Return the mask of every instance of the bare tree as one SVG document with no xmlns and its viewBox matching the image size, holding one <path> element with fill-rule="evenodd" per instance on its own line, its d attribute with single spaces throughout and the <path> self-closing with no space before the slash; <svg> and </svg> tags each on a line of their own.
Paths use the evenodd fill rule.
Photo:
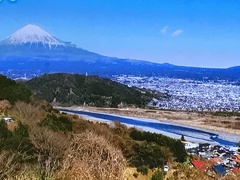
<svg viewBox="0 0 240 180">
<path fill-rule="evenodd" d="M 38 158 L 38 163 L 40 168 L 40 172 L 43 176 L 48 177 L 52 177 L 55 171 L 61 168 L 64 153 L 69 143 L 69 139 L 66 135 L 56 132 L 51 131 L 37 126 L 33 127 L 30 132 L 30 138 L 32 142 L 36 149 Z"/>
<path fill-rule="evenodd" d="M 88 131 L 81 134 L 75 135 L 74 136 L 71 144 L 66 152 L 65 157 L 63 163 L 63 169 L 59 173 L 56 179 L 81 179 L 96 180 L 94 179 L 103 180 L 119 180 L 123 179 L 123 173 L 126 167 L 126 161 L 121 151 L 112 146 L 103 136 L 96 135 L 93 131 Z"/>
<path fill-rule="evenodd" d="M 42 120 L 46 115 L 47 113 L 39 106 L 34 105 L 19 101 L 20 102 L 16 102 L 12 111 L 12 114 L 15 115 L 14 119 L 19 120 L 31 127 L 31 126 L 36 124 Z"/>
</svg>

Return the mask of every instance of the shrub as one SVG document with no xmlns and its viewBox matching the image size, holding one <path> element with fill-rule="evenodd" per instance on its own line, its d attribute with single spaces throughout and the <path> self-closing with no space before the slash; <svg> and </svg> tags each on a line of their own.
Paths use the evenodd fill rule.
<svg viewBox="0 0 240 180">
<path fill-rule="evenodd" d="M 142 132 L 135 129 L 133 129 L 130 134 L 130 135 L 134 140 L 141 141 L 153 142 L 159 145 L 160 146 L 168 147 L 176 159 L 177 162 L 184 162 L 187 156 L 187 154 L 184 146 L 181 142 L 180 140 L 176 140 L 172 138 L 165 136 L 161 134 L 154 133 L 148 132 Z"/>
<path fill-rule="evenodd" d="M 17 126 L 14 130 L 12 134 L 13 134 L 12 141 L 12 145 L 11 149 L 22 153 L 24 157 L 21 158 L 27 160 L 32 160 L 33 157 L 32 157 L 35 151 L 34 147 L 29 138 L 28 127 L 20 122 L 19 122 Z M 29 157 L 26 157 L 27 156 Z"/>
<path fill-rule="evenodd" d="M 0 154 L 0 179 L 10 179 L 10 177 L 20 169 L 21 165 L 22 164 L 16 161 L 17 155 L 16 153 L 6 152 L 8 151 L 2 151 Z"/>
<path fill-rule="evenodd" d="M 3 101 L 0 100 L 0 112 L 1 114 L 3 111 L 3 114 L 6 110 L 10 108 L 10 105 L 9 101 L 5 100 L 1 100 Z"/>
<path fill-rule="evenodd" d="M 50 178 L 53 176 L 54 172 L 60 168 L 62 164 L 62 161 L 64 153 L 66 149 L 69 145 L 69 137 L 65 135 L 62 133 L 51 131 L 41 127 L 37 126 L 36 126 L 31 129 L 30 138 L 36 149 L 36 153 L 38 158 L 37 160 L 39 169 L 39 172 L 42 177 L 41 179 Z"/>
<path fill-rule="evenodd" d="M 145 141 L 141 143 L 135 143 L 133 147 L 135 152 L 135 153 L 132 160 L 132 165 L 139 167 L 145 166 L 149 166 L 149 168 L 153 168 L 158 167 L 163 165 L 164 157 L 161 151 L 161 147 L 155 143 L 148 143 Z"/>
<path fill-rule="evenodd" d="M 147 175 L 148 173 L 148 167 L 144 165 L 142 166 L 137 167 L 137 171 L 142 173 L 143 175 Z"/>
<path fill-rule="evenodd" d="M 8 130 L 7 125 L 5 121 L 0 121 L 0 179 L 8 179 L 12 176 L 18 171 L 22 168 L 22 163 L 27 162 L 35 162 L 35 157 L 34 155 L 35 149 L 31 142 L 29 138 L 28 130 L 27 126 L 26 126 L 21 123 L 19 123 L 13 131 Z"/>
<path fill-rule="evenodd" d="M 6 122 L 2 121 L 0 121 L 0 150 L 4 150 L 8 151 L 8 150 L 14 153 L 16 153 L 18 154 L 14 156 L 15 158 L 18 157 L 18 161 L 21 162 L 26 161 L 30 161 L 34 160 L 33 153 L 34 155 L 34 147 L 31 142 L 29 138 L 28 132 L 28 128 L 24 125 L 22 123 L 18 123 L 17 127 L 12 132 L 8 130 Z"/>
<path fill-rule="evenodd" d="M 8 130 L 7 125 L 7 123 L 5 121 L 1 120 L 0 121 L 0 151 L 2 150 L 9 149 L 9 147 L 8 146 L 12 144 L 10 143 L 9 145 L 9 141 L 12 137 L 12 133 Z"/>
<path fill-rule="evenodd" d="M 63 167 L 60 171 L 58 175 L 57 179 L 89 179 L 110 180 L 116 180 L 123 179 L 123 173 L 126 167 L 126 161 L 122 154 L 122 152 L 111 145 L 105 138 L 90 131 L 85 132 L 74 136 L 68 150 L 67 151 L 63 161 Z"/>
<path fill-rule="evenodd" d="M 72 131 L 72 123 L 69 119 L 68 117 L 61 115 L 59 117 L 54 114 L 48 114 L 43 120 L 40 124 L 40 125 L 48 128 L 54 131 L 64 131 L 64 132 L 68 131 Z"/>
<path fill-rule="evenodd" d="M 156 171 L 155 171 L 151 178 L 151 180 L 163 180 L 164 179 L 164 175 L 162 171 L 158 170 Z"/>
<path fill-rule="evenodd" d="M 137 178 L 139 174 L 135 172 L 134 171 L 133 175 L 136 179 Z"/>
</svg>

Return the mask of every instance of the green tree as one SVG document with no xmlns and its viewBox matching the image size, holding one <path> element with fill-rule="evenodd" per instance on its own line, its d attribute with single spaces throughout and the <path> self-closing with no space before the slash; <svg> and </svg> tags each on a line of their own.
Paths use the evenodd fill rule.
<svg viewBox="0 0 240 180">
<path fill-rule="evenodd" d="M 158 170 L 156 171 L 155 171 L 151 178 L 151 180 L 163 180 L 164 179 L 164 175 L 162 171 Z"/>
<path fill-rule="evenodd" d="M 35 151 L 34 147 L 29 138 L 28 127 L 20 122 L 19 122 L 17 127 L 14 130 L 12 134 L 13 134 L 12 139 L 12 145 L 11 149 L 15 150 L 16 151 L 24 153 L 29 156 L 33 155 L 34 151 Z"/>
<path fill-rule="evenodd" d="M 142 173 L 143 175 L 147 175 L 148 173 L 148 167 L 144 165 L 142 166 L 137 167 L 137 171 Z"/>
<path fill-rule="evenodd" d="M 155 133 L 147 132 L 144 131 L 142 132 L 135 129 L 133 129 L 130 134 L 130 135 L 134 140 L 151 142 L 157 143 L 160 146 L 168 147 L 170 150 L 170 151 L 176 159 L 176 161 L 180 162 L 184 162 L 187 157 L 187 154 L 184 146 L 181 142 L 180 140 L 173 139 L 163 135 Z"/>
<path fill-rule="evenodd" d="M 149 143 L 146 141 L 144 141 L 140 143 L 135 143 L 133 147 L 135 152 L 132 163 L 135 166 L 141 166 L 145 165 L 149 167 L 150 168 L 154 168 L 158 167 L 163 166 L 165 159 L 162 153 L 161 148 L 162 147 L 155 143 Z"/>
<path fill-rule="evenodd" d="M 0 120 L 0 150 L 5 150 L 10 148 L 7 146 L 12 145 L 8 143 L 9 139 L 11 139 L 13 135 L 12 134 L 8 129 L 7 127 L 7 123 L 3 120 Z"/>
<path fill-rule="evenodd" d="M 29 102 L 30 100 L 30 96 L 32 95 L 31 91 L 22 84 L 19 84 L 12 80 L 7 78 L 7 77 L 0 75 L 0 100 L 6 99 L 7 100 L 12 104 L 13 104 L 18 101 L 22 101 Z"/>
<path fill-rule="evenodd" d="M 72 123 L 69 119 L 69 118 L 63 115 L 58 116 L 52 113 L 50 114 L 49 114 L 44 118 L 40 124 L 40 125 L 48 128 L 54 131 L 62 131 L 66 132 L 67 131 L 72 131 Z"/>
</svg>

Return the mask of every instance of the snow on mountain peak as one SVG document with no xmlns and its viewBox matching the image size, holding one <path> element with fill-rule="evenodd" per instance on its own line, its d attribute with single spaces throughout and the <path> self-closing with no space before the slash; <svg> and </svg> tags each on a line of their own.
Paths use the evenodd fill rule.
<svg viewBox="0 0 240 180">
<path fill-rule="evenodd" d="M 23 44 L 27 43 L 32 44 L 41 44 L 50 48 L 53 46 L 57 46 L 64 45 L 66 44 L 62 42 L 50 34 L 39 27 L 35 25 L 29 24 L 22 28 L 17 31 L 11 35 L 7 38 L 10 44 L 15 44 L 13 45 L 19 44 Z"/>
</svg>

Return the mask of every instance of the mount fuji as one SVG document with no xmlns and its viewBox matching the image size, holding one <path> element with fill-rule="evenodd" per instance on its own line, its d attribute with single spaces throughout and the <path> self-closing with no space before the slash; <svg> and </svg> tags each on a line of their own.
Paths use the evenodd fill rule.
<svg viewBox="0 0 240 180">
<path fill-rule="evenodd" d="M 28 44 L 32 45 L 32 44 L 45 46 L 49 47 L 51 49 L 52 46 L 64 46 L 65 44 L 65 43 L 58 39 L 54 37 L 50 34 L 39 27 L 38 26 L 29 24 L 29 25 L 26 26 L 17 31 L 8 37 L 6 40 L 9 43 L 7 44 L 19 45 Z"/>
<path fill-rule="evenodd" d="M 66 42 L 59 39 L 37 26 L 29 24 L 15 32 L 5 39 L 0 42 L 0 73 L 2 68 L 3 70 L 9 72 L 10 69 L 10 77 L 13 73 L 13 71 L 21 74 L 21 75 L 25 74 L 29 75 L 29 71 L 34 76 L 45 73 L 57 72 L 80 73 L 86 73 L 106 76 L 118 73 L 124 74 L 128 74 L 128 72 L 134 72 L 135 74 L 139 74 L 146 64 L 152 66 L 157 64 L 146 61 L 142 61 L 125 59 L 120 59 L 113 57 L 109 57 L 85 50 L 76 46 L 70 42 Z"/>
<path fill-rule="evenodd" d="M 59 39 L 37 26 L 29 24 L 15 32 L 5 39 L 0 42 L 0 73 L 8 76 L 12 78 L 19 78 L 25 76 L 31 78 L 46 73 L 60 72 L 86 74 L 86 72 L 89 74 L 103 76 L 108 76 L 122 74 L 140 75 L 149 76 L 157 76 L 194 79 L 200 80 L 208 78 L 209 79 L 221 79 L 236 80 L 240 79 L 239 75 L 240 73 L 240 67 L 225 69 L 195 68 L 191 67 L 177 66 L 166 63 L 162 64 L 139 60 L 122 59 L 104 56 L 78 47 L 70 42 L 66 42 Z"/>
<path fill-rule="evenodd" d="M 87 60 L 101 59 L 102 56 L 95 53 L 92 53 L 86 50 L 84 50 L 69 42 L 65 42 L 53 36 L 49 33 L 37 26 L 29 24 L 15 32 L 5 39 L 0 42 L 0 60 L 11 59 L 16 59 L 21 60 L 22 58 L 26 59 L 37 60 L 45 60 L 49 61 L 58 60 L 84 60 L 89 59 Z"/>
</svg>

